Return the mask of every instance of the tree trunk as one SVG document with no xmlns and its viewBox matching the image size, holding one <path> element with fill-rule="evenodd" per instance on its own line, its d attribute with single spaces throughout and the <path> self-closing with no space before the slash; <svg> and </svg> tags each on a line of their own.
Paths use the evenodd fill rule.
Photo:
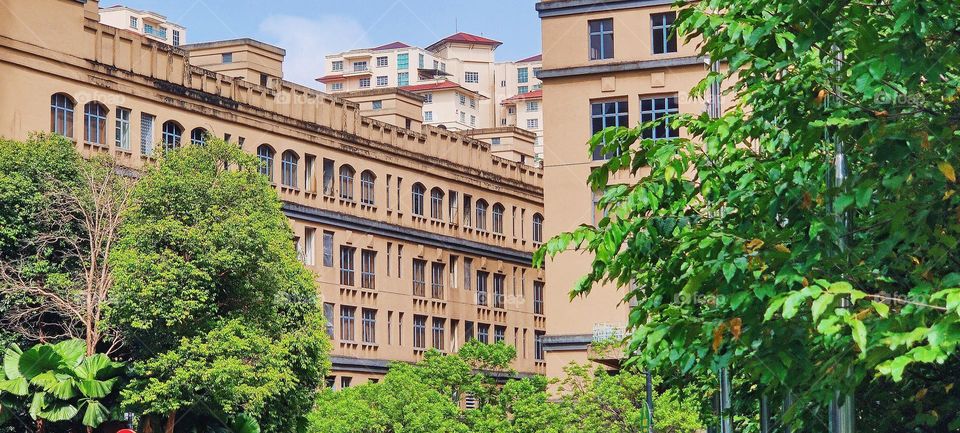
<svg viewBox="0 0 960 433">
<path fill-rule="evenodd" d="M 168 415 L 167 421 L 165 429 L 165 433 L 174 433 L 174 429 L 176 421 L 176 411 L 170 411 Z"/>
</svg>

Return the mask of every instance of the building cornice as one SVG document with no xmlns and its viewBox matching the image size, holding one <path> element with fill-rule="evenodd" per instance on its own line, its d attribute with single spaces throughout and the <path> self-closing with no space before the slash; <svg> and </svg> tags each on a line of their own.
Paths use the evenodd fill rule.
<svg viewBox="0 0 960 433">
<path fill-rule="evenodd" d="M 644 7 L 673 4 L 676 0 L 558 0 L 554 1 L 541 1 L 535 5 L 541 19 L 542 18 L 598 12 L 603 12 Z"/>
<path fill-rule="evenodd" d="M 539 78 L 542 80 L 588 75 L 640 71 L 676 67 L 700 65 L 708 67 L 708 60 L 702 56 L 687 56 L 664 59 L 648 60 L 627 62 L 611 63 L 563 68 L 547 69 L 541 70 Z"/>
<path fill-rule="evenodd" d="M 461 252 L 526 266 L 530 266 L 532 262 L 532 253 L 467 240 L 456 237 L 438 234 L 426 231 L 328 210 L 312 207 L 290 202 L 283 202 L 283 211 L 288 217 L 364 233 L 375 234 L 438 248 L 454 250 Z"/>
</svg>

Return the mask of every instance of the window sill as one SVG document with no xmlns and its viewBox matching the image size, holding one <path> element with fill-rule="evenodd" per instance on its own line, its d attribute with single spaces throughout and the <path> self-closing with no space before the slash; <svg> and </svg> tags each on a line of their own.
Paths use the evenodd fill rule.
<svg viewBox="0 0 960 433">
<path fill-rule="evenodd" d="M 116 155 L 121 155 L 132 156 L 133 154 L 132 150 L 129 149 L 117 148 L 113 150 Z"/>
<path fill-rule="evenodd" d="M 84 141 L 84 145 L 88 147 L 95 148 L 103 150 L 109 150 L 109 145 Z"/>
</svg>

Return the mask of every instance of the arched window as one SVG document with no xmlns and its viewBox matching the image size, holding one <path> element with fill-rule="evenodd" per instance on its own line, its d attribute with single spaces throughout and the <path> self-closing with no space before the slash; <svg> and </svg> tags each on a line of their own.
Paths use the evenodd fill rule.
<svg viewBox="0 0 960 433">
<path fill-rule="evenodd" d="M 191 137 L 191 144 L 198 146 L 202 146 L 206 144 L 206 137 L 208 133 L 204 128 L 194 128 L 191 132 L 190 139 Z"/>
<path fill-rule="evenodd" d="M 492 214 L 492 220 L 493 232 L 499 234 L 503 234 L 504 231 L 503 220 L 505 209 L 503 205 L 497 202 L 493 207 Z"/>
<path fill-rule="evenodd" d="M 85 142 L 98 145 L 106 145 L 107 112 L 107 108 L 98 102 L 92 101 L 84 105 L 84 138 Z"/>
<path fill-rule="evenodd" d="M 299 157 L 293 150 L 288 150 L 283 153 L 281 159 L 281 182 L 284 187 L 297 188 L 297 177 Z"/>
<path fill-rule="evenodd" d="M 257 157 L 259 158 L 260 162 L 259 172 L 267 177 L 272 183 L 274 180 L 274 160 L 275 152 L 271 146 L 267 144 L 261 144 L 257 149 Z"/>
<path fill-rule="evenodd" d="M 164 151 L 170 151 L 180 146 L 183 129 L 180 125 L 173 121 L 167 121 L 162 126 L 162 130 L 161 141 Z"/>
<path fill-rule="evenodd" d="M 475 224 L 477 230 L 484 231 L 487 229 L 486 218 L 487 214 L 488 204 L 485 200 L 481 199 L 476 201 L 476 219 Z"/>
<path fill-rule="evenodd" d="M 354 201 L 354 182 L 355 170 L 349 165 L 342 165 L 339 170 L 340 198 L 346 200 Z"/>
<path fill-rule="evenodd" d="M 73 139 L 73 125 L 74 103 L 70 97 L 62 93 L 58 93 L 51 96 L 51 132 Z"/>
<path fill-rule="evenodd" d="M 364 204 L 373 206 L 375 203 L 375 183 L 376 177 L 373 172 L 366 170 L 361 173 L 361 203 Z"/>
<path fill-rule="evenodd" d="M 412 210 L 414 215 L 420 216 L 424 216 L 424 197 L 426 189 L 421 183 L 415 183 L 412 188 Z"/>
<path fill-rule="evenodd" d="M 539 244 L 543 242 L 543 223 L 544 219 L 542 215 L 536 212 L 533 217 L 533 243 Z"/>
<path fill-rule="evenodd" d="M 431 218 L 438 220 L 443 220 L 443 205 L 444 193 L 442 189 L 438 188 L 433 188 L 431 191 Z"/>
</svg>

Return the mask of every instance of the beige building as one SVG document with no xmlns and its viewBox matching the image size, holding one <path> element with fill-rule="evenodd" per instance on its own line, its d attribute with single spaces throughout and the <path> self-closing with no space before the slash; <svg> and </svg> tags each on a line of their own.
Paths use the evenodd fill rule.
<svg viewBox="0 0 960 433">
<path fill-rule="evenodd" d="M 100 22 L 113 27 L 134 32 L 173 46 L 179 46 L 186 43 L 187 29 L 167 20 L 165 16 L 150 11 L 138 10 L 120 5 L 116 5 L 100 9 Z"/>
<path fill-rule="evenodd" d="M 424 123 L 459 131 L 476 128 L 517 127 L 536 132 L 538 139 L 538 159 L 542 154 L 542 127 L 533 123 L 518 123 L 512 105 L 504 105 L 504 101 L 521 94 L 539 90 L 540 54 L 513 62 L 496 62 L 494 52 L 501 43 L 496 40 L 460 32 L 442 39 L 425 48 L 414 47 L 399 41 L 372 48 L 358 49 L 326 56 L 326 68 L 328 74 L 317 79 L 333 94 L 370 89 L 397 87 L 420 94 L 424 99 L 423 117 Z"/>
<path fill-rule="evenodd" d="M 711 66 L 709 60 L 699 57 L 693 43 L 685 45 L 672 36 L 675 14 L 670 1 L 631 0 L 552 0 L 536 4 L 541 19 L 543 43 L 542 100 L 544 139 L 549 144 L 544 155 L 545 187 L 545 209 L 551 217 L 547 222 L 546 237 L 573 229 L 581 224 L 595 224 L 600 217 L 595 203 L 598 197 L 585 183 L 591 170 L 601 164 L 610 156 L 598 151 L 589 152 L 586 143 L 592 134 L 610 126 L 635 126 L 642 121 L 653 121 L 671 113 L 696 113 L 719 108 L 719 105 L 689 98 L 689 90 L 707 74 Z M 547 279 L 552 283 L 546 299 L 549 315 L 544 343 L 549 377 L 562 375 L 562 367 L 572 361 L 582 362 L 591 359 L 617 369 L 620 354 L 592 352 L 590 343 L 623 336 L 628 322 L 629 301 L 624 299 L 626 292 L 609 286 L 596 287 L 589 296 L 569 300 L 568 293 L 574 283 L 589 270 L 590 256 L 570 250 L 547 264 Z M 649 138 L 672 137 L 682 133 L 665 124 L 649 134 Z M 631 182 L 637 180 L 622 175 L 612 182 Z"/>
<path fill-rule="evenodd" d="M 333 371 L 329 381 L 336 389 L 382 376 L 391 361 L 418 361 L 429 347 L 451 353 L 469 339 L 510 344 L 518 349 L 514 367 L 522 374 L 545 373 L 546 366 L 539 342 L 545 330 L 543 273 L 530 267 L 531 255 L 543 238 L 542 170 L 492 153 L 491 144 L 420 122 L 421 100 L 404 91 L 353 95 L 359 103 L 274 78 L 262 85 L 262 72 L 278 79 L 283 50 L 248 40 L 178 47 L 101 23 L 96 0 L 10 0 L 0 10 L 0 136 L 24 140 L 32 131 L 52 131 L 70 137 L 84 155 L 108 155 L 135 169 L 151 164 L 162 149 L 203 143 L 207 134 L 224 138 L 263 160 L 262 173 L 273 181 L 291 225 L 302 260 L 317 276 L 333 347 Z M 228 53 L 241 53 L 229 68 L 214 72 L 223 62 L 206 62 Z M 378 98 L 391 101 L 374 110 L 372 103 Z"/>
</svg>

